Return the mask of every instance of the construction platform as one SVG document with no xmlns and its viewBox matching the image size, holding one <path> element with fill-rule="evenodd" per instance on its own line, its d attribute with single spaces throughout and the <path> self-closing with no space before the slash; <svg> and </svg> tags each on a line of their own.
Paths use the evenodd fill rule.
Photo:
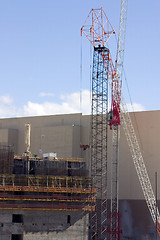
<svg viewBox="0 0 160 240">
<path fill-rule="evenodd" d="M 0 181 L 0 209 L 37 210 L 47 210 L 70 211 L 95 211 L 95 206 L 94 208 L 96 190 L 92 188 L 91 180 L 88 176 L 88 171 L 86 164 L 82 158 L 57 158 L 48 156 L 43 159 L 36 157 L 37 156 L 32 157 L 24 155 L 20 156 L 14 156 L 13 149 L 1 146 L 0 157 L 0 163 L 3 168 L 1 168 Z"/>
</svg>

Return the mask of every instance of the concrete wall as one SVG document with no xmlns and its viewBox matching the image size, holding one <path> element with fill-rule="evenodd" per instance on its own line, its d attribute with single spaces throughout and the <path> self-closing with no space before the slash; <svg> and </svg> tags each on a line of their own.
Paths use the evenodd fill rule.
<svg viewBox="0 0 160 240">
<path fill-rule="evenodd" d="M 8 128 L 6 129 L 0 129 L 0 143 L 2 144 L 15 146 L 14 147 L 15 152 L 17 152 L 18 142 L 18 130 L 14 129 L 10 129 Z"/>
<path fill-rule="evenodd" d="M 41 136 L 40 135 L 43 135 L 43 131 L 45 127 L 64 127 L 80 126 L 81 116 L 83 115 L 79 114 L 68 114 L 64 115 L 57 115 L 34 117 L 14 118 L 8 119 L 10 118 L 4 119 L 0 119 L 0 130 L 5 129 L 9 129 L 16 130 L 18 131 L 17 138 L 18 140 L 17 145 L 17 149 L 16 154 L 20 155 L 21 154 L 25 151 L 25 124 L 30 122 L 31 126 L 31 150 L 33 153 L 32 149 L 33 147 L 33 150 L 39 149 L 39 144 L 40 140 L 36 141 L 38 140 L 35 139 Z M 53 150 L 54 146 L 51 146 L 49 150 L 49 152 L 55 151 Z M 45 145 L 48 145 L 51 139 L 49 139 L 47 144 Z M 36 136 L 37 130 L 38 132 L 39 136 Z M 54 136 L 51 131 L 50 136 L 53 135 L 54 138 Z M 53 137 L 52 141 L 56 141 Z M 58 136 L 62 138 L 61 134 Z M 2 139 L 1 138 L 0 141 L 3 141 L 3 137 Z M 46 129 L 47 132 L 47 128 Z"/>
<path fill-rule="evenodd" d="M 48 126 L 46 127 L 35 127 L 31 135 L 31 149 L 32 153 L 42 156 L 41 152 L 44 153 L 52 152 L 56 152 L 57 156 L 64 157 L 79 157 L 79 151 L 77 151 L 76 152 L 77 147 L 78 149 L 79 150 L 79 141 L 75 141 L 77 136 L 78 140 L 79 140 L 79 135 L 77 130 L 77 126 Z M 75 136 L 75 135 L 75 131 L 77 135 Z"/>
<path fill-rule="evenodd" d="M 149 213 L 148 209 L 144 200 L 120 200 L 120 229 L 122 230 L 121 239 L 122 240 L 132 239 L 135 240 L 155 240 L 156 238 L 156 234 L 157 232 Z M 159 240 L 158 236 L 156 240 Z"/>
<path fill-rule="evenodd" d="M 12 236 L 17 234 L 22 236 L 24 240 L 58 240 L 56 239 L 70 240 L 74 239 L 79 240 L 88 240 L 88 215 L 82 215 L 82 213 L 72 212 L 63 212 L 51 211 L 40 211 L 42 212 L 34 211 L 22 211 L 2 210 L 0 213 L 0 240 L 11 240 Z M 23 223 L 14 223 L 12 218 L 13 214 L 21 214 L 23 217 Z M 70 217 L 70 221 L 68 224 L 68 214 Z"/>
</svg>

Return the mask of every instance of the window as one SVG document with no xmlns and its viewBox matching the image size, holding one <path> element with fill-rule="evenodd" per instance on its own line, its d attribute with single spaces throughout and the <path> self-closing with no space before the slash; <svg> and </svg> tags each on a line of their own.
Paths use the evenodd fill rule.
<svg viewBox="0 0 160 240">
<path fill-rule="evenodd" d="M 72 169 L 71 162 L 68 162 L 68 176 L 72 176 Z"/>
<path fill-rule="evenodd" d="M 69 215 L 67 215 L 67 223 L 70 224 L 71 222 L 71 216 Z"/>
<path fill-rule="evenodd" d="M 23 240 L 23 235 L 19 234 L 12 234 L 12 236 L 11 240 Z"/>
<path fill-rule="evenodd" d="M 14 191 L 14 195 L 25 195 L 25 192 L 19 191 Z"/>
<path fill-rule="evenodd" d="M 23 215 L 21 214 L 13 214 L 12 217 L 12 222 L 15 223 L 23 223 Z M 19 238 L 17 239 L 19 240 Z"/>
</svg>

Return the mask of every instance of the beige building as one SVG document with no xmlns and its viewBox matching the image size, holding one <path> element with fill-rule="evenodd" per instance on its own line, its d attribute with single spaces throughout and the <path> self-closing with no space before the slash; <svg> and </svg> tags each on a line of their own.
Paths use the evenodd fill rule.
<svg viewBox="0 0 160 240">
<path fill-rule="evenodd" d="M 32 117 L 0 119 L 0 143 L 7 145 L 14 145 L 15 155 L 21 155 L 25 150 L 25 123 L 31 124 L 31 153 L 40 157 L 45 153 L 56 152 L 58 157 L 69 158 L 84 158 L 89 169 L 90 165 L 90 148 L 84 149 L 79 145 L 90 145 L 90 116 L 79 114 L 70 114 Z M 67 223 L 67 218 L 71 214 L 67 212 L 59 213 L 58 211 L 52 212 L 34 213 L 16 210 L 17 215 L 20 213 L 24 215 L 24 220 L 22 226 L 18 226 L 11 221 L 11 215 L 16 214 L 13 210 L 11 211 L 2 209 L 0 213 L 1 218 L 0 223 L 0 239 L 5 240 L 10 239 L 14 240 L 31 239 L 35 240 L 40 239 L 48 240 L 63 239 L 75 239 L 77 240 L 88 239 L 87 233 L 89 225 L 87 215 L 82 217 L 82 213 L 78 216 L 73 213 L 71 223 Z M 120 224 L 122 231 L 121 239 L 132 239 L 139 240 L 150 239 L 155 239 L 155 228 L 146 205 L 143 194 L 141 189 L 123 130 L 121 128 L 120 147 L 120 162 L 119 185 L 120 211 L 121 216 L 120 220 Z M 160 148 L 159 140 L 160 132 L 160 111 L 148 111 L 142 112 L 130 113 L 140 145 L 146 166 L 154 190 L 155 187 L 155 171 L 158 175 L 158 187 L 160 184 L 159 158 Z M 111 136 L 111 131 L 109 129 L 108 148 L 108 189 L 110 186 Z M 7 223 L 11 230 L 6 233 Z M 110 198 L 110 189 L 108 191 L 108 198 Z M 158 199 L 160 198 L 160 194 L 158 190 Z M 17 230 L 21 233 L 18 237 Z M 58 217 L 60 213 L 62 217 Z M 13 236 L 11 239 L 11 233 Z"/>
</svg>

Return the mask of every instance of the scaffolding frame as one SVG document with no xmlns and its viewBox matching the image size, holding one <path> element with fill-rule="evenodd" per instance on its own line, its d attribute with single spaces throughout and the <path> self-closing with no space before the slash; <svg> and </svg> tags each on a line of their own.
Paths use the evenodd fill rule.
<svg viewBox="0 0 160 240">
<path fill-rule="evenodd" d="M 91 178 L 87 177 L 73 177 L 63 176 L 65 177 L 57 176 L 51 176 L 45 175 L 41 176 L 33 175 L 20 175 L 10 174 L 12 175 L 6 174 L 1 174 L 0 177 L 0 192 L 3 187 L 6 188 L 9 186 L 23 188 L 23 186 L 25 190 L 27 188 L 44 189 L 48 189 L 46 190 L 59 188 L 62 189 L 64 188 L 69 189 L 81 189 L 81 192 L 88 192 L 93 191 L 95 194 L 95 189 L 91 189 Z"/>
<path fill-rule="evenodd" d="M 12 209 L 31 210 L 52 210 L 75 211 L 86 211 L 90 212 L 95 210 L 94 204 L 95 202 L 95 197 L 96 190 L 91 187 L 91 178 L 67 177 L 43 176 L 17 175 L 11 174 L 13 175 L 2 174 L 0 177 L 0 209 Z M 13 201 L 18 201 L 18 202 L 13 204 Z"/>
<path fill-rule="evenodd" d="M 4 144 L 0 144 L 0 174 L 4 174 L 7 173 L 12 174 L 14 162 L 14 147 L 12 146 L 8 146 Z"/>
</svg>

